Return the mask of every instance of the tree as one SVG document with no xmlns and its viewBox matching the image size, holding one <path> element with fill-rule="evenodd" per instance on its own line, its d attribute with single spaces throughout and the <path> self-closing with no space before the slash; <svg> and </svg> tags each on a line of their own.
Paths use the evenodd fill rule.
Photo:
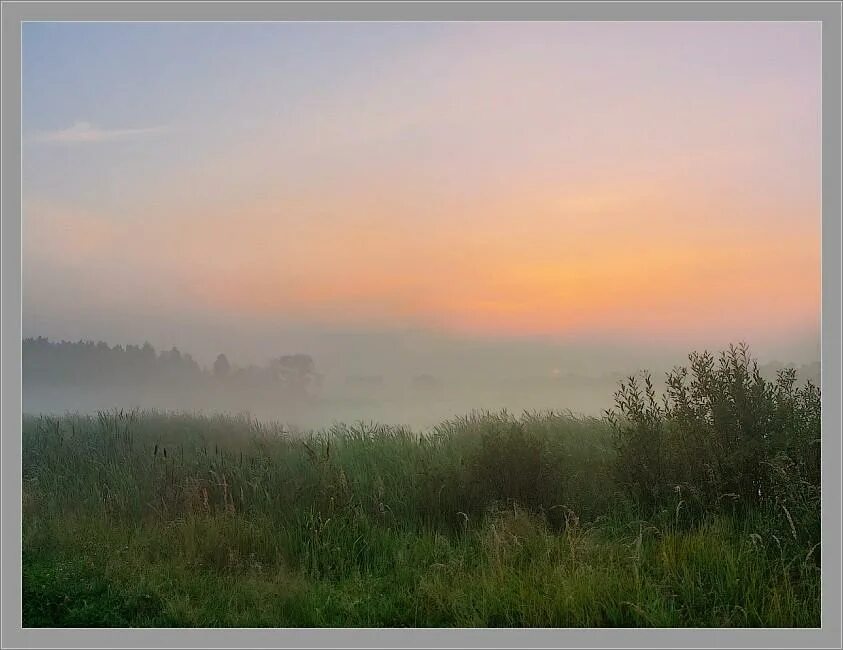
<svg viewBox="0 0 843 650">
<path fill-rule="evenodd" d="M 292 355 L 285 355 L 272 360 L 270 364 L 270 370 L 274 379 L 282 384 L 286 393 L 292 396 L 303 397 L 307 395 L 312 388 L 317 388 L 321 381 L 321 376 L 316 370 L 313 358 L 306 354 L 296 354 Z"/>
<path fill-rule="evenodd" d="M 216 377 L 221 379 L 226 378 L 229 374 L 231 369 L 230 364 L 225 354 L 221 353 L 217 357 L 213 365 L 213 372 Z"/>
</svg>

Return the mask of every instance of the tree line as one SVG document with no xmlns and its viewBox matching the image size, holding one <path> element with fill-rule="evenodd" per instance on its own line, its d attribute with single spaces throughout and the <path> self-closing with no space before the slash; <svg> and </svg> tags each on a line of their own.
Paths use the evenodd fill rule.
<svg viewBox="0 0 843 650">
<path fill-rule="evenodd" d="M 210 369 L 203 367 L 188 353 L 182 352 L 176 347 L 158 352 L 148 341 L 142 345 L 110 345 L 102 341 L 52 341 L 45 337 L 23 339 L 22 349 L 23 379 L 25 384 L 61 385 L 65 384 L 122 386 L 143 385 L 199 385 L 220 384 L 246 388 L 268 386 L 276 387 L 280 394 L 296 397 L 303 397 L 316 394 L 323 378 L 310 355 L 301 353 L 277 356 L 271 359 L 264 365 L 239 367 L 231 364 L 224 353 L 219 354 Z"/>
</svg>

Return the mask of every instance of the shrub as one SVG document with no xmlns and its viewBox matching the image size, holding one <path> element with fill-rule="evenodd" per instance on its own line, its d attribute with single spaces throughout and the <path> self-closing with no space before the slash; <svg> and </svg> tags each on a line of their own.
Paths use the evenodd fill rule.
<svg viewBox="0 0 843 650">
<path fill-rule="evenodd" d="M 651 507 L 663 503 L 675 492 L 689 505 L 708 510 L 721 508 L 724 503 L 736 502 L 740 507 L 770 506 L 796 509 L 808 521 L 818 512 L 820 482 L 820 389 L 809 382 L 798 386 L 794 369 L 780 370 L 775 381 L 764 380 L 746 345 L 731 346 L 716 358 L 708 352 L 689 354 L 690 367 L 678 367 L 667 373 L 665 393 L 659 401 L 649 375 L 644 374 L 643 385 L 633 376 L 621 385 L 615 396 L 616 410 L 607 414 L 614 430 L 617 453 L 615 477 L 639 503 Z"/>
</svg>

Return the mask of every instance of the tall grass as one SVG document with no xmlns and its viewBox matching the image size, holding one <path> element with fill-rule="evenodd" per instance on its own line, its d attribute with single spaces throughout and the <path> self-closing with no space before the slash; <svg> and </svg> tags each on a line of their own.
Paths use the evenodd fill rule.
<svg viewBox="0 0 843 650">
<path fill-rule="evenodd" d="M 444 422 L 424 435 L 405 428 L 363 423 L 298 434 L 242 416 L 211 416 L 118 410 L 93 416 L 23 418 L 24 625 L 285 626 L 815 626 L 819 624 L 819 480 L 812 437 L 819 439 L 818 395 L 786 378 L 771 386 L 752 374 L 750 358 L 726 357 L 723 374 L 696 377 L 688 394 L 677 383 L 658 409 L 654 393 L 633 381 L 620 387 L 617 412 L 602 419 L 577 417 L 567 412 L 506 413 L 479 412 Z M 707 463 L 721 450 L 734 471 L 714 475 Z M 762 451 L 751 463 L 742 436 L 750 436 Z M 709 399 L 713 385 L 724 403 Z M 739 473 L 751 469 L 751 481 Z"/>
</svg>

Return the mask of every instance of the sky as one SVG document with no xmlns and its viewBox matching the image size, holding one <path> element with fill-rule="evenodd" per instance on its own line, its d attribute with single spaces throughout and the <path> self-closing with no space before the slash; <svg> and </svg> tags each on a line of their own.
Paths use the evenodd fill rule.
<svg viewBox="0 0 843 650">
<path fill-rule="evenodd" d="M 745 341 L 774 357 L 816 355 L 820 309 L 820 27 L 818 23 L 26 23 L 23 32 L 23 335 L 176 345 L 208 362 L 220 350 L 247 363 L 303 348 L 346 368 L 360 369 L 363 359 L 427 358 L 435 341 L 444 359 L 472 347 L 488 350 L 579 350 L 586 360 L 619 354 Z"/>
</svg>

